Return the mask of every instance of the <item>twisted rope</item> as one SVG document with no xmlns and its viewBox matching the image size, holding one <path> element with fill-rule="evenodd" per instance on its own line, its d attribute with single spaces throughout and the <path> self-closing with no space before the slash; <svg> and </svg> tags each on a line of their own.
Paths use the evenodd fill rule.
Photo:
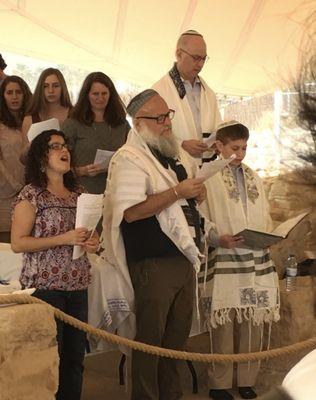
<svg viewBox="0 0 316 400">
<path fill-rule="evenodd" d="M 131 340 L 93 327 L 86 323 L 82 322 L 37 298 L 29 295 L 19 294 L 11 294 L 7 295 L 0 295 L 0 304 L 10 304 L 14 303 L 21 304 L 44 304 L 49 306 L 53 309 L 55 317 L 68 324 L 89 334 L 103 339 L 113 344 L 126 346 L 134 350 L 141 351 L 150 354 L 175 359 L 195 361 L 208 363 L 215 362 L 225 363 L 232 362 L 241 362 L 256 361 L 275 358 L 290 355 L 305 350 L 316 347 L 316 337 L 280 348 L 264 351 L 251 353 L 229 354 L 212 354 L 194 353 L 169 349 L 159 347 Z"/>
</svg>

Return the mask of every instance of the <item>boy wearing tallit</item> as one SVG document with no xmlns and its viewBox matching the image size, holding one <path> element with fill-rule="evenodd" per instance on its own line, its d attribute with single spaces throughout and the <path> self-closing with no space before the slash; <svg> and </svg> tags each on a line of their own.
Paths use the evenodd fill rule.
<svg viewBox="0 0 316 400">
<path fill-rule="evenodd" d="M 136 339 L 142 342 L 164 347 L 183 350 L 190 332 L 193 308 L 194 285 L 200 265 L 200 246 L 202 239 L 201 218 L 196 205 L 205 198 L 204 178 L 195 178 L 194 171 L 186 170 L 182 163 L 184 154 L 180 154 L 177 143 L 172 131 L 171 120 L 174 114 L 156 91 L 149 89 L 142 92 L 132 99 L 127 108 L 129 115 L 133 117 L 133 128 L 129 133 L 127 141 L 113 157 L 110 164 L 104 202 L 103 223 L 103 241 L 104 253 L 109 262 L 120 272 L 122 290 L 134 297 L 136 316 Z M 177 369 L 177 360 L 156 357 L 139 351 L 134 351 L 132 357 L 132 400 L 176 400 L 182 397 L 179 373 Z M 237 245 L 239 241 L 231 235 L 218 238 L 223 246 L 230 247 Z M 207 240 L 211 232 L 217 235 L 214 223 L 206 221 L 204 230 Z"/>
<path fill-rule="evenodd" d="M 210 254 L 206 270 L 203 265 L 199 276 L 199 284 L 202 295 L 202 302 L 211 341 L 211 352 L 216 353 L 247 353 L 261 350 L 264 322 L 271 328 L 271 323 L 279 320 L 279 300 L 278 277 L 268 249 L 254 249 L 237 247 L 233 249 L 223 248 L 213 240 L 214 251 Z M 249 131 L 243 124 L 234 121 L 219 125 L 216 133 L 217 145 L 221 158 L 225 159 L 235 154 L 235 159 L 221 171 L 210 178 L 206 183 L 210 220 L 215 222 L 219 236 L 225 233 L 235 235 L 246 228 L 261 231 L 268 231 L 271 227 L 271 219 L 262 181 L 254 171 L 242 162 L 246 154 Z M 213 363 L 208 370 L 211 389 L 209 395 L 216 400 L 232 400 L 234 396 L 227 390 L 233 387 L 233 363 L 221 364 Z M 252 388 L 255 384 L 260 365 L 258 361 L 251 363 L 239 363 L 237 367 L 237 384 L 241 398 L 248 399 L 258 397 Z"/>
</svg>

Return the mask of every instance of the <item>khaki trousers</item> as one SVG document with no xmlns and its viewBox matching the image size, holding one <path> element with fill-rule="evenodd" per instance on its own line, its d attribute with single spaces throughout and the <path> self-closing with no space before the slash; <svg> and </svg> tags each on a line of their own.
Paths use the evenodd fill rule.
<svg viewBox="0 0 316 400">
<path fill-rule="evenodd" d="M 225 354 L 238 353 L 244 353 L 260 351 L 261 347 L 261 336 L 262 326 L 254 326 L 251 322 L 245 321 L 239 324 L 235 318 L 235 312 L 231 311 L 231 315 L 232 323 L 227 323 L 223 325 L 219 326 L 210 333 L 212 335 L 213 353 Z M 211 389 L 230 389 L 233 385 L 233 379 L 234 363 L 212 363 L 208 368 L 209 381 Z M 256 381 L 260 366 L 260 362 L 255 362 L 237 363 L 237 386 L 254 386 Z"/>
<path fill-rule="evenodd" d="M 193 290 L 194 276 L 193 267 L 183 255 L 175 257 L 147 259 L 136 263 L 130 263 L 129 268 L 132 281 L 135 292 L 136 312 L 136 340 L 141 342 L 174 349 L 183 350 L 190 332 L 192 316 L 194 288 Z M 160 358 L 133 350 L 132 359 L 132 400 L 179 400 L 182 396 L 178 366 L 179 361 L 165 358 Z"/>
</svg>

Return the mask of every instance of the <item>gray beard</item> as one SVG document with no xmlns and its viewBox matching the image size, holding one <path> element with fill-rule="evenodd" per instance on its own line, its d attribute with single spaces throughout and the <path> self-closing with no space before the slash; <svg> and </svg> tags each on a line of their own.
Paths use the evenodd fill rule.
<svg viewBox="0 0 316 400">
<path fill-rule="evenodd" d="M 159 151 L 163 156 L 171 158 L 177 158 L 179 155 L 179 147 L 176 139 L 173 132 L 168 136 L 158 136 L 154 134 L 151 130 L 146 127 L 143 127 L 138 130 L 138 132 L 142 137 L 145 141 L 148 146 L 154 149 Z"/>
</svg>

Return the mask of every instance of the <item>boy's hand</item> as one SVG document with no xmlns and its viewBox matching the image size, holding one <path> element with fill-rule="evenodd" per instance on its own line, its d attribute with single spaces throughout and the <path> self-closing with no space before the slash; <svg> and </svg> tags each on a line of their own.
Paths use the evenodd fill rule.
<svg viewBox="0 0 316 400">
<path fill-rule="evenodd" d="M 237 237 L 227 234 L 220 236 L 219 241 L 219 243 L 220 247 L 229 248 L 235 248 L 239 246 L 243 243 L 244 239 L 241 237 Z"/>
</svg>

